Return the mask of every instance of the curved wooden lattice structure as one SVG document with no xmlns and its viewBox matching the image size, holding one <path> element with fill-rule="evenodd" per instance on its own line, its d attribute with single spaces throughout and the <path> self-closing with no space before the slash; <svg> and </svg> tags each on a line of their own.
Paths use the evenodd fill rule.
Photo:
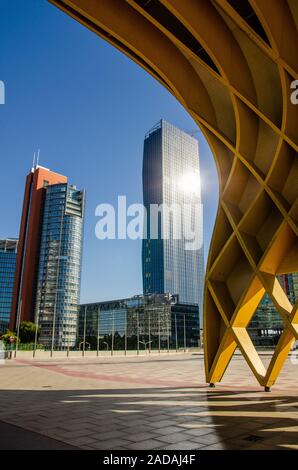
<svg viewBox="0 0 298 470">
<path fill-rule="evenodd" d="M 130 57 L 164 85 L 182 104 L 202 130 L 213 152 L 219 174 L 220 196 L 216 222 L 209 255 L 205 287 L 204 333 L 206 380 L 211 383 L 220 381 L 235 350 L 238 346 L 261 386 L 270 387 L 275 381 L 298 333 L 298 303 L 291 305 L 277 278 L 278 274 L 298 271 L 297 223 L 298 219 L 298 106 L 291 103 L 291 82 L 297 78 L 298 66 L 297 43 L 298 4 L 295 0 L 65 0 L 49 0 Z M 284 330 L 269 366 L 266 370 L 247 332 L 247 327 L 265 291 L 269 294 L 284 321 Z"/>
</svg>

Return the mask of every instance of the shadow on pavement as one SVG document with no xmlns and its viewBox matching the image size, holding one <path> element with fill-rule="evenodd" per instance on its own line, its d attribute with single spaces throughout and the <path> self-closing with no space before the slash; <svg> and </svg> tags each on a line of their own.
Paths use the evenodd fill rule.
<svg viewBox="0 0 298 470">
<path fill-rule="evenodd" d="M 268 394 L 258 391 L 230 391 L 197 387 L 190 388 L 172 387 L 153 388 L 89 390 L 18 390 L 0 390 L 0 420 L 5 421 L 0 424 L 0 449 L 53 449 L 77 447 L 89 448 L 80 444 L 87 441 L 98 442 L 97 448 L 108 449 L 112 442 L 117 451 L 117 440 L 133 443 L 141 432 L 144 441 L 155 439 L 165 440 L 164 445 L 171 443 L 171 436 L 176 439 L 177 451 L 182 442 L 197 443 L 198 448 L 244 449 L 249 448 L 291 449 L 298 442 L 297 411 L 297 398 L 272 393 Z M 37 432 L 32 432 L 17 428 L 13 424 Z M 19 414 L 20 407 L 23 412 Z"/>
</svg>

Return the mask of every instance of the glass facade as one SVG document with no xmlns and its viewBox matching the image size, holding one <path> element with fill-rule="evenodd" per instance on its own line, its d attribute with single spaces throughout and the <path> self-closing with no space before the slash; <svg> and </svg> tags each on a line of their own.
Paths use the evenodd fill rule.
<svg viewBox="0 0 298 470">
<path fill-rule="evenodd" d="M 200 329 L 199 325 L 198 306 L 180 303 L 178 296 L 173 296 L 169 294 L 158 294 L 154 295 L 137 296 L 125 299 L 81 305 L 80 309 L 79 330 L 79 346 L 82 347 L 84 337 L 92 349 L 118 349 L 122 350 L 129 349 L 154 349 L 175 349 L 186 347 L 198 347 Z"/>
<path fill-rule="evenodd" d="M 271 347 L 276 345 L 283 330 L 283 322 L 281 317 L 271 300 L 268 294 L 265 294 L 256 311 L 248 328 L 248 331 L 254 344 L 257 346 Z M 291 304 L 294 305 L 298 298 L 298 273 L 291 274 L 287 274 L 278 276 L 278 279 Z"/>
<path fill-rule="evenodd" d="M 17 249 L 18 245 L 18 239 L 1 239 L 0 242 L 0 333 L 4 333 L 9 327 L 10 317 L 14 286 L 14 281 L 16 266 Z"/>
<path fill-rule="evenodd" d="M 66 183 L 47 186 L 45 196 L 40 250 L 35 317 L 35 322 L 39 325 L 40 331 L 39 342 L 47 347 L 66 348 L 75 346 L 77 337 L 80 289 L 84 210 L 84 191 L 79 190 Z"/>
<path fill-rule="evenodd" d="M 162 120 L 146 135 L 144 143 L 143 168 L 143 191 L 144 205 L 147 211 L 147 237 L 143 241 L 142 256 L 143 288 L 144 294 L 171 292 L 179 295 L 180 302 L 188 304 L 198 304 L 202 312 L 204 275 L 204 267 L 202 238 L 203 223 L 202 214 L 198 141 L 189 135 L 170 124 Z M 164 205 L 159 216 L 158 238 L 152 237 L 152 229 L 153 221 L 149 211 L 152 204 Z M 190 231 L 196 231 L 197 238 L 201 241 L 201 245 L 195 249 L 187 249 Z"/>
</svg>

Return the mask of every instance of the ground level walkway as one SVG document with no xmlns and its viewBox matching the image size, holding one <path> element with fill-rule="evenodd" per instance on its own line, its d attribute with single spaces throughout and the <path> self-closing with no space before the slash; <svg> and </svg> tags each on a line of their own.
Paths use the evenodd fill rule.
<svg viewBox="0 0 298 470">
<path fill-rule="evenodd" d="M 174 353 L 148 356 L 113 357 L 37 358 L 22 356 L 6 361 L 0 368 L 0 449 L 70 449 L 74 448 L 112 450 L 123 449 L 136 450 L 249 449 L 298 449 L 298 361 L 289 358 L 272 393 L 266 393 L 257 383 L 240 354 L 234 357 L 221 384 L 212 389 L 205 384 L 202 353 Z M 265 354 L 262 358 L 266 365 L 270 357 Z"/>
</svg>

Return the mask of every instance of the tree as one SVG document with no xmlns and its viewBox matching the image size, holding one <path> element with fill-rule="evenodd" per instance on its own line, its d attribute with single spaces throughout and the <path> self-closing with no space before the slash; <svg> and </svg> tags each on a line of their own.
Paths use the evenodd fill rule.
<svg viewBox="0 0 298 470">
<path fill-rule="evenodd" d="M 28 343 L 32 343 L 35 341 L 36 329 L 37 328 L 35 324 L 31 322 L 27 321 L 23 321 L 20 325 L 19 332 L 19 336 L 20 342 L 24 344 Z M 39 335 L 39 329 L 37 333 L 37 339 Z"/>
<path fill-rule="evenodd" d="M 17 342 L 17 337 L 13 331 L 7 330 L 6 333 L 1 336 L 0 339 L 2 341 L 7 345 L 11 345 Z"/>
</svg>

